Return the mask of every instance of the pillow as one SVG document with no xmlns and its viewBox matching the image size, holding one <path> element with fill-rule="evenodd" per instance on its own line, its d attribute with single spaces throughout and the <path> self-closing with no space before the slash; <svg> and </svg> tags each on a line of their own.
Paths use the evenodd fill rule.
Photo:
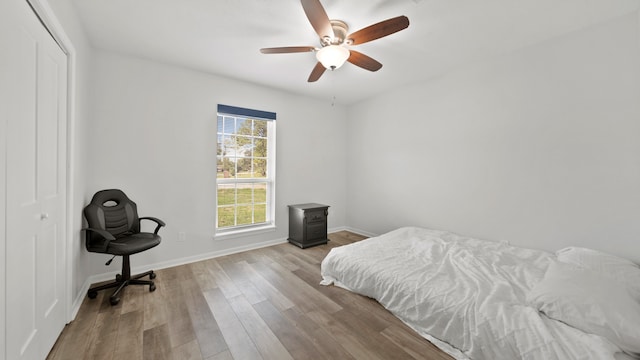
<svg viewBox="0 0 640 360">
<path fill-rule="evenodd" d="M 596 272 L 586 269 L 559 262 L 552 262 L 546 272 L 543 279 L 531 289 L 527 296 L 527 300 L 531 305 L 550 318 L 560 321 L 588 333 L 603 336 L 626 352 L 635 356 L 640 355 L 640 303 L 633 299 L 622 285 Z"/>
<path fill-rule="evenodd" d="M 557 259 L 562 262 L 579 266 L 602 274 L 602 275 L 617 281 L 626 286 L 629 291 L 636 301 L 640 301 L 640 266 L 627 259 L 595 250 L 586 248 L 576 247 L 567 247 L 556 252 Z"/>
</svg>

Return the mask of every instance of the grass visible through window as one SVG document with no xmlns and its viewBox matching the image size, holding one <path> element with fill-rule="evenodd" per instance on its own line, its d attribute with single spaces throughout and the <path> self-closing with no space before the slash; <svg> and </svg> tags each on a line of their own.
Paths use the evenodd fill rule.
<svg viewBox="0 0 640 360">
<path fill-rule="evenodd" d="M 226 227 L 262 223 L 266 221 L 266 201 L 267 197 L 266 184 L 261 183 L 255 184 L 241 184 L 237 185 L 233 184 L 228 185 L 222 184 L 219 185 L 217 194 L 218 202 L 218 228 Z"/>
</svg>

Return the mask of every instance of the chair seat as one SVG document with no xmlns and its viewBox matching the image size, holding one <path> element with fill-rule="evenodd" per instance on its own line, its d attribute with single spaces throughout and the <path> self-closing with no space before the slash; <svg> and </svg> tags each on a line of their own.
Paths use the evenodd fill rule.
<svg viewBox="0 0 640 360">
<path fill-rule="evenodd" d="M 110 242 L 107 248 L 106 253 L 114 255 L 129 255 L 144 251 L 159 245 L 161 241 L 161 237 L 152 233 L 142 232 L 126 236 L 120 237 Z"/>
</svg>

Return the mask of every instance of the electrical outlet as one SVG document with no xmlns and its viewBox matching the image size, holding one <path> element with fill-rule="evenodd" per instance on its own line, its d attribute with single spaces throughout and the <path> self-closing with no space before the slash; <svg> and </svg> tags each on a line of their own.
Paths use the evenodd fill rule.
<svg viewBox="0 0 640 360">
<path fill-rule="evenodd" d="M 179 242 L 183 242 L 186 241 L 186 233 L 184 232 L 179 232 L 178 235 L 178 240 Z"/>
</svg>

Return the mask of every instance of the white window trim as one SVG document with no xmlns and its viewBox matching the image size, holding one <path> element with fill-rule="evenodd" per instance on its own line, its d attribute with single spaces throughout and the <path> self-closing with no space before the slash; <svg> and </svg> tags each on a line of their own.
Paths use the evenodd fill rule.
<svg viewBox="0 0 640 360">
<path fill-rule="evenodd" d="M 266 224 L 254 225 L 243 227 L 237 227 L 232 229 L 220 230 L 215 233 L 213 239 L 219 241 L 226 240 L 248 236 L 257 235 L 265 233 L 275 232 L 277 228 L 275 223 Z"/>
<path fill-rule="evenodd" d="M 276 125 L 275 120 L 269 120 L 268 131 L 267 154 L 268 163 L 267 173 L 270 175 L 266 178 L 254 179 L 241 179 L 245 182 L 266 182 L 270 183 L 270 190 L 267 194 L 267 218 L 271 220 L 264 223 L 241 226 L 236 226 L 227 228 L 219 229 L 215 225 L 213 240 L 224 240 L 263 233 L 272 232 L 276 230 L 276 214 L 275 210 L 276 188 Z M 215 209 L 215 222 L 217 225 L 217 185 L 221 183 L 235 183 L 235 180 L 218 179 L 216 172 L 215 184 L 216 188 Z M 254 116 L 253 119 L 264 120 Z M 232 116 L 238 117 L 238 115 L 228 114 Z M 221 113 L 218 115 L 226 115 Z M 217 139 L 216 141 L 216 149 L 217 147 Z"/>
</svg>

